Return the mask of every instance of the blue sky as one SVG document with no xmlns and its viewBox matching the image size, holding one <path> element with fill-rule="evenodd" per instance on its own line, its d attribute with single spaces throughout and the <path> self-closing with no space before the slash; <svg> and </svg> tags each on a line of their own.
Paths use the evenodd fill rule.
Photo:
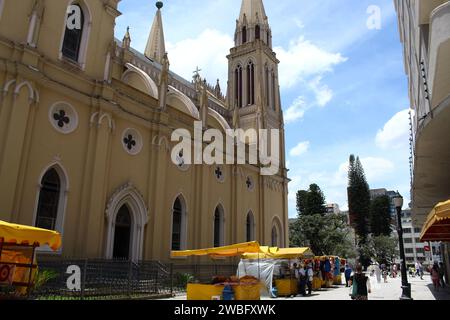
<svg viewBox="0 0 450 320">
<path fill-rule="evenodd" d="M 409 154 L 409 127 L 407 81 L 403 66 L 402 48 L 399 38 L 396 16 L 392 0 L 264 0 L 265 7 L 273 33 L 274 50 L 281 61 L 279 74 L 286 125 L 286 150 L 290 172 L 289 215 L 295 217 L 295 191 L 307 188 L 312 183 L 317 183 L 324 192 L 328 203 L 338 203 L 342 209 L 347 209 L 347 164 L 350 153 L 360 156 L 371 188 L 385 188 L 400 191 L 408 203 L 410 197 Z M 226 86 L 227 64 L 226 56 L 233 45 L 235 23 L 240 11 L 241 0 L 164 0 L 163 17 L 167 49 L 171 65 L 171 70 L 189 79 L 197 65 L 203 70 L 202 75 L 211 83 L 220 78 L 224 91 Z M 119 10 L 124 14 L 117 19 L 116 37 L 122 38 L 129 25 L 133 47 L 143 52 L 156 9 L 153 1 L 127 0 L 120 3 Z M 381 9 L 381 29 L 369 29 L 366 24 L 371 15 L 367 10 L 374 5 Z"/>
</svg>

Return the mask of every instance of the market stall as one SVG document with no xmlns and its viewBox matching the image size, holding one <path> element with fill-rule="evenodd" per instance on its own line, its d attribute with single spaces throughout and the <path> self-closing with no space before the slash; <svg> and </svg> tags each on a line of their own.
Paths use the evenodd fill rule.
<svg viewBox="0 0 450 320">
<path fill-rule="evenodd" d="M 4 221 L 0 221 L 0 286 L 15 288 L 15 295 L 29 295 L 31 289 L 33 285 L 37 271 L 36 248 L 47 245 L 54 251 L 58 250 L 61 245 L 61 236 L 58 232 L 28 226 L 13 224 Z"/>
<path fill-rule="evenodd" d="M 340 285 L 342 284 L 341 269 L 341 259 L 338 257 L 330 257 L 333 268 L 333 285 Z"/>
<path fill-rule="evenodd" d="M 298 294 L 298 282 L 291 267 L 293 260 L 300 264 L 300 261 L 306 258 L 310 258 L 314 256 L 310 248 L 288 248 L 266 247 L 260 247 L 261 253 L 247 253 L 242 256 L 243 259 L 240 264 L 240 271 L 249 274 L 256 271 L 256 267 L 257 265 L 262 279 L 266 285 L 267 292 L 272 293 L 273 284 L 277 290 L 277 296 L 290 296 Z"/>
<path fill-rule="evenodd" d="M 223 300 L 234 297 L 234 300 L 260 300 L 260 292 L 261 286 L 260 279 L 256 277 L 242 276 L 242 278 L 238 273 L 237 277 L 231 277 L 222 281 L 214 281 L 208 284 L 192 283 L 187 284 L 187 300 Z M 170 255 L 174 258 L 181 257 L 204 256 L 208 256 L 213 259 L 218 259 L 230 257 L 238 257 L 245 253 L 260 253 L 260 246 L 258 242 L 245 243 L 221 247 L 215 248 L 194 250 L 182 251 L 173 251 Z M 221 279 L 221 277 L 216 277 L 216 279 Z"/>
</svg>

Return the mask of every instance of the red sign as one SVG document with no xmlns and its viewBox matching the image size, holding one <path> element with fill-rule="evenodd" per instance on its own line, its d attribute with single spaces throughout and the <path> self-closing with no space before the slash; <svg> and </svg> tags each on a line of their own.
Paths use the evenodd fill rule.
<svg viewBox="0 0 450 320">
<path fill-rule="evenodd" d="M 425 252 L 430 252 L 431 250 L 430 246 L 425 246 L 424 249 Z"/>
</svg>

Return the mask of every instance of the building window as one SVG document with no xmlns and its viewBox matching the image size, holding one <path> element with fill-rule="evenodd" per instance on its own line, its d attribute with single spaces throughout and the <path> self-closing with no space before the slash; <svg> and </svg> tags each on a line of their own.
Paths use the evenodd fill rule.
<svg viewBox="0 0 450 320">
<path fill-rule="evenodd" d="M 252 212 L 249 212 L 247 216 L 246 223 L 246 241 L 249 242 L 254 241 L 255 239 L 255 227 L 254 216 Z"/>
<path fill-rule="evenodd" d="M 238 66 L 235 71 L 235 98 L 236 104 L 238 108 L 242 108 L 243 106 L 243 81 L 242 74 L 243 74 L 241 66 Z"/>
<path fill-rule="evenodd" d="M 63 43 L 62 50 L 63 56 L 78 63 L 84 28 L 84 19 L 85 21 L 84 13 L 80 5 L 76 4 L 72 4 L 71 6 L 74 10 L 68 10 L 66 18 L 66 26 Z M 80 24 L 80 28 L 74 27 L 68 24 L 69 21 L 75 21 L 72 19 L 79 19 Z M 79 18 L 73 16 L 75 15 L 79 15 Z"/>
<path fill-rule="evenodd" d="M 276 110 L 276 83 L 275 74 L 276 73 L 272 72 L 272 106 L 273 110 Z"/>
<path fill-rule="evenodd" d="M 61 195 L 61 181 L 59 176 L 57 172 L 54 168 L 50 168 L 45 174 L 42 179 L 37 212 L 35 225 L 36 227 L 50 230 L 56 230 L 57 226 L 57 221 Z"/>
<path fill-rule="evenodd" d="M 247 41 L 247 28 L 245 25 L 242 30 L 242 42 L 244 45 Z"/>
<path fill-rule="evenodd" d="M 73 132 L 77 129 L 78 125 L 78 115 L 74 107 L 69 104 L 65 102 L 57 102 L 50 107 L 49 112 L 49 120 L 52 125 L 54 129 L 63 134 L 69 134 Z"/>
<path fill-rule="evenodd" d="M 219 206 L 215 209 L 214 220 L 214 247 L 220 247 L 224 245 L 224 215 L 223 210 L 221 206 Z"/>
<path fill-rule="evenodd" d="M 273 225 L 271 239 L 272 247 L 277 247 L 279 246 L 278 237 L 278 231 L 275 225 L 274 227 Z"/>
<path fill-rule="evenodd" d="M 254 105 L 255 103 L 255 86 L 254 82 L 255 76 L 255 68 L 253 62 L 250 61 L 248 65 L 247 66 L 247 105 Z"/>
<path fill-rule="evenodd" d="M 186 223 L 186 216 L 185 207 L 183 201 L 178 197 L 175 201 L 173 206 L 172 229 L 172 250 L 177 251 L 182 250 L 185 246 L 185 241 L 186 233 L 185 235 Z"/>
<path fill-rule="evenodd" d="M 255 39 L 258 40 L 261 38 L 261 33 L 260 26 L 258 25 L 256 25 L 255 30 Z"/>
<path fill-rule="evenodd" d="M 405 238 L 404 241 L 404 243 L 408 244 L 412 243 L 412 239 L 410 238 Z"/>
<path fill-rule="evenodd" d="M 405 253 L 408 254 L 413 254 L 414 252 L 415 251 L 411 248 L 405 248 Z"/>
<path fill-rule="evenodd" d="M 403 231 L 404 234 L 411 234 L 412 233 L 412 229 L 410 228 L 404 228 Z"/>
<path fill-rule="evenodd" d="M 122 137 L 122 144 L 125 151 L 129 154 L 134 156 L 140 153 L 143 147 L 143 140 L 141 135 L 138 131 L 134 129 L 128 128 L 123 132 Z"/>
<path fill-rule="evenodd" d="M 419 228 L 414 228 L 414 232 L 417 233 L 419 233 L 420 234 L 422 230 Z"/>
<path fill-rule="evenodd" d="M 265 83 L 266 101 L 266 105 L 269 106 L 270 104 L 270 84 L 269 73 L 269 69 L 267 65 L 265 67 Z"/>
<path fill-rule="evenodd" d="M 113 259 L 123 259 L 127 260 L 130 259 L 130 249 L 131 237 L 132 223 L 130 211 L 127 205 L 123 205 L 120 209 L 117 215 L 115 223 L 114 238 Z"/>
</svg>

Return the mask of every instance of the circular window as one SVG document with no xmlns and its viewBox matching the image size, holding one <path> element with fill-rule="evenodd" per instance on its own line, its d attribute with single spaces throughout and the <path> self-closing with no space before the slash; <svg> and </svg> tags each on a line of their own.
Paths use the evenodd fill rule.
<svg viewBox="0 0 450 320">
<path fill-rule="evenodd" d="M 124 132 L 122 138 L 122 144 L 125 151 L 131 155 L 136 155 L 140 153 L 142 149 L 143 145 L 142 138 L 140 134 L 137 130 L 128 128 Z"/>
<path fill-rule="evenodd" d="M 247 188 L 249 191 L 253 191 L 255 188 L 255 186 L 253 178 L 250 176 L 248 176 L 246 180 L 246 184 Z"/>
<path fill-rule="evenodd" d="M 51 107 L 49 111 L 49 120 L 54 128 L 58 131 L 64 134 L 69 134 L 76 130 L 78 123 L 78 116 L 74 108 L 70 104 L 63 102 L 58 102 Z"/>
<path fill-rule="evenodd" d="M 214 174 L 216 178 L 219 182 L 224 182 L 225 180 L 225 174 L 222 166 L 216 166 L 214 172 Z"/>
</svg>

